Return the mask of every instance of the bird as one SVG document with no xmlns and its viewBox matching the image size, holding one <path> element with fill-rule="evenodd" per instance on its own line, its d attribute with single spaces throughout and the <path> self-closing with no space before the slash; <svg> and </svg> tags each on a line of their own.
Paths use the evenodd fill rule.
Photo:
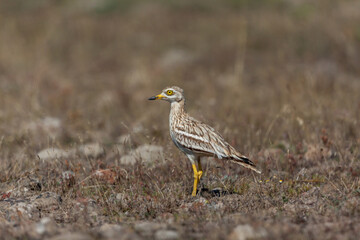
<svg viewBox="0 0 360 240">
<path fill-rule="evenodd" d="M 196 196 L 197 192 L 197 186 L 203 174 L 201 163 L 201 157 L 206 156 L 212 156 L 219 159 L 229 160 L 230 161 L 261 174 L 261 171 L 257 169 L 254 163 L 247 157 L 239 152 L 227 142 L 224 139 L 214 128 L 190 116 L 185 110 L 185 102 L 184 91 L 179 87 L 174 86 L 170 87 L 166 87 L 160 94 L 148 98 L 148 100 L 164 100 L 170 103 L 169 126 L 170 136 L 176 147 L 184 153 L 190 161 L 193 169 L 194 177 L 192 196 Z M 196 161 L 198 166 L 196 168 Z"/>
</svg>

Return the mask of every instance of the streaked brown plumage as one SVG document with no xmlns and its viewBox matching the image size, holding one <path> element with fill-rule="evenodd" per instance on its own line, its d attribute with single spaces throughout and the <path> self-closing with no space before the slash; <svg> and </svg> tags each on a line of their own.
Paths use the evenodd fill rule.
<svg viewBox="0 0 360 240">
<path fill-rule="evenodd" d="M 221 135 L 215 131 L 212 127 L 193 118 L 186 113 L 184 108 L 185 100 L 182 89 L 178 87 L 174 86 L 163 89 L 161 94 L 149 98 L 149 100 L 153 100 L 160 99 L 168 101 L 171 103 L 171 108 L 169 117 L 170 133 L 171 138 L 176 146 L 187 155 L 192 164 L 194 172 L 194 185 L 192 195 L 195 196 L 196 192 L 197 184 L 202 175 L 202 170 L 200 160 L 200 156 L 213 156 L 222 159 L 229 160 L 252 170 L 258 173 L 262 173 L 256 169 L 255 164 L 245 156 L 241 154 L 223 139 Z M 196 159 L 198 163 L 198 171 L 195 164 Z"/>
</svg>

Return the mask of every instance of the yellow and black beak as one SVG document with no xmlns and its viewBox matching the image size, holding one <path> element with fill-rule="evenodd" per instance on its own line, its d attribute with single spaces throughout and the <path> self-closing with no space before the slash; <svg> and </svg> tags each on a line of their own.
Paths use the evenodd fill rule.
<svg viewBox="0 0 360 240">
<path fill-rule="evenodd" d="M 148 100 L 156 100 L 166 98 L 164 95 L 160 94 L 158 94 L 158 95 L 150 97 Z"/>
</svg>

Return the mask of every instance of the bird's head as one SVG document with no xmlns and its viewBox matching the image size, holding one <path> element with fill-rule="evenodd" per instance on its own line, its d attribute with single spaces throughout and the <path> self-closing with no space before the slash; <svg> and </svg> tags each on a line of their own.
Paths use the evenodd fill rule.
<svg viewBox="0 0 360 240">
<path fill-rule="evenodd" d="M 168 87 L 164 89 L 163 89 L 161 93 L 155 96 L 149 98 L 148 100 L 157 100 L 159 99 L 167 101 L 171 103 L 174 102 L 179 102 L 183 100 L 184 100 L 183 90 L 181 88 L 174 86 L 172 87 Z"/>
</svg>

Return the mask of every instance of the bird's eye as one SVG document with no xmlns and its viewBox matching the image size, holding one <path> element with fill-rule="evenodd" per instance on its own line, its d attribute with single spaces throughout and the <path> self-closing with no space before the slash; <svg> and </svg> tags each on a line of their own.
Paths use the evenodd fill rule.
<svg viewBox="0 0 360 240">
<path fill-rule="evenodd" d="M 168 94 L 166 95 L 173 95 L 173 91 L 172 90 L 168 90 L 166 93 Z"/>
</svg>

